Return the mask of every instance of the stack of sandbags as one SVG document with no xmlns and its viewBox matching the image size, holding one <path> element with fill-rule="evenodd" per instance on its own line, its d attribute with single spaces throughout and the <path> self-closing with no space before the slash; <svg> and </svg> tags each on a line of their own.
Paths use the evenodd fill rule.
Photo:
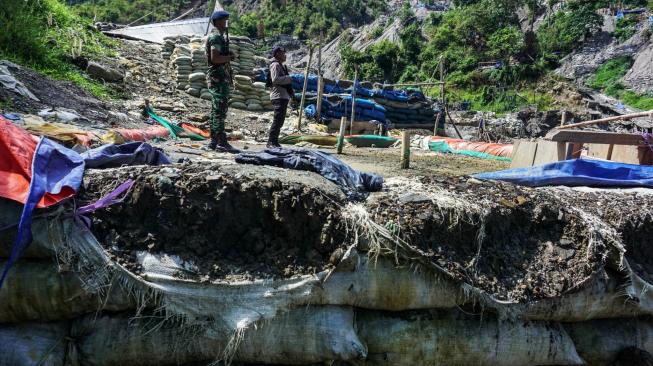
<svg viewBox="0 0 653 366">
<path fill-rule="evenodd" d="M 189 76 L 192 72 L 192 64 L 191 53 L 190 48 L 186 46 L 182 46 L 178 45 L 174 50 L 172 59 L 177 82 L 177 89 L 186 90 L 189 86 Z"/>
<path fill-rule="evenodd" d="M 266 110 L 270 110 L 273 108 L 272 104 L 270 100 L 270 92 L 266 88 L 265 83 L 261 82 L 255 82 L 252 84 L 253 92 L 257 95 L 261 106 Z"/>
<path fill-rule="evenodd" d="M 164 60 L 167 61 L 171 60 L 175 49 L 179 45 L 183 45 L 188 44 L 189 40 L 188 36 L 178 35 L 172 36 L 164 37 L 164 42 L 161 54 Z"/>
<path fill-rule="evenodd" d="M 186 91 L 191 95 L 202 98 L 207 100 L 211 100 L 211 95 L 208 90 L 208 86 L 206 78 L 206 73 L 209 67 L 207 62 L 207 58 L 205 46 L 206 40 L 205 38 L 193 38 L 189 45 L 191 50 L 192 68 L 192 72 L 189 76 L 189 87 Z"/>
<path fill-rule="evenodd" d="M 230 102 L 230 106 L 241 109 L 246 109 L 252 111 L 272 110 L 272 105 L 269 98 L 270 94 L 266 88 L 265 83 L 259 82 L 252 83 L 251 77 L 244 75 L 237 75 L 234 77 L 235 87 L 231 94 Z"/>
<path fill-rule="evenodd" d="M 236 59 L 231 64 L 234 74 L 250 75 L 255 65 L 254 56 L 255 58 L 254 43 L 248 37 L 234 36 L 230 38 L 230 51 L 236 55 Z"/>
<path fill-rule="evenodd" d="M 243 75 L 234 75 L 234 87 L 230 94 L 229 105 L 234 108 L 241 109 L 248 109 L 247 102 L 246 102 L 249 97 L 253 92 L 253 88 L 251 78 L 247 76 Z M 262 109 L 262 106 L 258 106 Z"/>
</svg>

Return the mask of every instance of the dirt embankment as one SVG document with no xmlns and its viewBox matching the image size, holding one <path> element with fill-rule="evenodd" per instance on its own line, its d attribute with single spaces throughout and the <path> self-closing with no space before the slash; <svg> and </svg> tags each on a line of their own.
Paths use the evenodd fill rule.
<svg viewBox="0 0 653 366">
<path fill-rule="evenodd" d="M 607 258 L 618 254 L 618 248 L 614 243 L 616 233 L 603 222 L 596 222 L 584 213 L 583 202 L 566 195 L 562 197 L 554 191 L 529 189 L 507 184 L 469 181 L 465 178 L 424 178 L 417 179 L 412 187 L 410 181 L 390 182 L 390 194 L 373 196 L 368 206 L 376 221 L 390 229 L 421 252 L 433 263 L 447 270 L 455 277 L 487 292 L 502 300 L 520 301 L 559 296 L 578 287 L 606 263 Z"/>
<path fill-rule="evenodd" d="M 286 172 L 278 169 L 260 169 L 256 167 L 190 164 L 172 168 L 144 167 L 103 171 L 93 171 L 86 175 L 81 200 L 90 202 L 107 193 L 108 189 L 131 177 L 137 181 L 127 201 L 95 213 L 93 232 L 118 262 L 138 273 L 137 253 L 143 251 L 175 255 L 197 267 L 196 272 L 185 274 L 191 278 L 203 280 L 249 280 L 265 278 L 285 278 L 318 272 L 327 268 L 332 253 L 345 242 L 337 220 L 338 203 L 343 201 L 343 195 L 330 183 L 303 172 L 293 175 L 293 181 L 286 178 Z"/>
</svg>

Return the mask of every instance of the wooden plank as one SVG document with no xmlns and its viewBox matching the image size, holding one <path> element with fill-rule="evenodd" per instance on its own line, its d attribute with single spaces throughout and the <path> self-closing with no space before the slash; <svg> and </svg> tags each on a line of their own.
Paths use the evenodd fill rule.
<svg viewBox="0 0 653 366">
<path fill-rule="evenodd" d="M 592 144 L 588 144 L 588 149 L 587 156 L 589 157 L 606 160 L 610 160 L 612 151 L 612 147 L 615 145 L 603 144 L 594 144 L 590 143 Z"/>
<path fill-rule="evenodd" d="M 642 156 L 641 149 L 636 146 L 615 146 L 612 155 L 611 160 L 617 162 L 627 163 L 632 164 L 640 164 L 640 160 Z"/>
<path fill-rule="evenodd" d="M 618 116 L 611 117 L 584 122 L 576 123 L 558 127 L 558 130 L 575 128 L 576 127 L 580 127 L 599 124 L 604 123 L 615 121 L 627 121 L 634 118 L 646 117 L 653 118 L 653 110 L 649 111 L 635 113 Z"/>
<path fill-rule="evenodd" d="M 553 130 L 544 137 L 548 140 L 562 142 L 590 143 L 601 144 L 628 145 L 639 145 L 643 143 L 641 135 L 637 134 L 591 131 L 562 130 Z"/>
<path fill-rule="evenodd" d="M 402 146 L 401 165 L 401 169 L 408 169 L 410 166 L 410 133 L 407 131 L 402 131 L 401 139 L 402 141 Z"/>
<path fill-rule="evenodd" d="M 513 154 L 511 163 L 510 168 L 515 168 L 528 167 L 532 166 L 534 161 L 537 150 L 538 144 L 539 143 L 525 140 L 517 140 L 513 148 Z"/>
<path fill-rule="evenodd" d="M 534 160 L 532 165 L 539 165 L 551 163 L 563 160 L 565 160 L 566 151 L 561 151 L 557 142 L 541 140 L 537 142 L 537 148 Z"/>
</svg>

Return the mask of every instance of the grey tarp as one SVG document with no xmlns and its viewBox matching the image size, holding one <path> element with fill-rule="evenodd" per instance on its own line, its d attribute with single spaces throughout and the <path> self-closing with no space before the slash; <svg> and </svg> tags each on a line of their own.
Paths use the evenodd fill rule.
<svg viewBox="0 0 653 366">
<path fill-rule="evenodd" d="M 141 40 L 162 44 L 165 37 L 181 35 L 205 35 L 209 18 L 196 18 L 191 19 L 168 22 L 150 24 L 123 28 L 103 32 L 106 34 L 119 37 Z"/>
</svg>

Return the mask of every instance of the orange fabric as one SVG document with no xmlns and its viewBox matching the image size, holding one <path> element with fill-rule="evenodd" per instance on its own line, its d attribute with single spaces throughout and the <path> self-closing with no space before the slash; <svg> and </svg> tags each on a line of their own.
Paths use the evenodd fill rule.
<svg viewBox="0 0 653 366">
<path fill-rule="evenodd" d="M 31 168 L 33 158 L 39 139 L 0 116 L 0 196 L 9 199 L 22 203 L 26 200 L 32 175 Z M 70 196 L 75 193 L 65 186 L 61 193 L 54 195 L 48 193 L 42 198 L 37 207 L 42 208 L 53 205 Z"/>
<path fill-rule="evenodd" d="M 181 127 L 189 131 L 201 136 L 205 138 L 210 138 L 210 132 L 205 130 L 203 130 L 188 123 L 181 123 Z"/>
<path fill-rule="evenodd" d="M 487 142 L 475 142 L 459 139 L 435 136 L 431 136 L 431 141 L 435 142 L 440 141 L 445 141 L 453 150 L 464 150 L 481 152 L 496 156 L 509 158 L 512 156 L 513 148 L 513 144 L 485 143 Z"/>
<path fill-rule="evenodd" d="M 167 128 L 163 126 L 152 126 L 146 129 L 130 129 L 118 128 L 112 129 L 121 135 L 126 141 L 145 141 L 153 139 L 159 137 L 164 138 L 169 136 L 169 132 Z"/>
</svg>

